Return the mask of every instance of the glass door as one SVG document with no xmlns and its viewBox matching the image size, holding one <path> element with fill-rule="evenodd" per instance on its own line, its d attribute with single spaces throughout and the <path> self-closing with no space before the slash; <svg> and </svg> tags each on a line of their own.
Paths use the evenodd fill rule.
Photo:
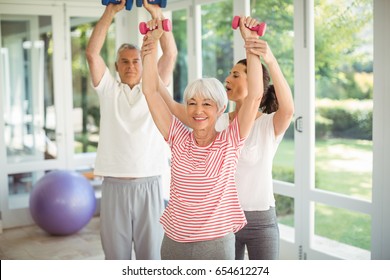
<svg viewBox="0 0 390 280">
<path fill-rule="evenodd" d="M 58 8 L 42 6 L 23 7 L 20 11 L 15 11 L 14 7 L 0 4 L 1 9 L 0 18 L 1 51 L 0 62 L 0 89 L 1 109 L 3 113 L 0 117 L 1 131 L 1 171 L 0 183 L 2 223 L 4 228 L 18 226 L 31 223 L 29 208 L 29 196 L 36 181 L 49 170 L 65 167 L 63 132 L 63 120 L 61 116 L 61 100 L 58 90 L 60 86 L 55 80 L 62 75 L 59 70 L 61 66 L 57 60 L 63 53 L 63 48 L 59 42 L 59 31 L 55 28 L 61 20 Z"/>
<path fill-rule="evenodd" d="M 348 259 L 369 259 L 371 246 L 371 216 L 367 206 L 372 202 L 372 187 L 373 143 L 372 139 L 373 113 L 373 0 L 356 1 L 346 0 L 340 1 L 322 0 L 315 2 L 314 10 L 315 38 L 315 167 L 315 188 L 318 198 L 312 206 L 314 224 L 312 234 L 311 247 L 337 257 Z"/>
<path fill-rule="evenodd" d="M 372 210 L 372 187 L 373 143 L 372 139 L 373 85 L 373 0 L 355 1 L 308 0 L 295 2 L 296 43 L 295 41 L 296 67 L 295 71 L 296 123 L 295 143 L 297 150 L 295 180 L 297 191 L 295 199 L 296 205 L 295 241 L 299 249 L 298 254 L 299 259 L 352 259 L 365 260 L 371 258 Z"/>
<path fill-rule="evenodd" d="M 68 50 L 70 60 L 67 61 L 67 69 L 69 73 L 69 84 L 71 87 L 67 96 L 67 115 L 71 116 L 68 126 L 69 131 L 68 136 L 67 154 L 70 161 L 70 167 L 86 177 L 94 187 L 96 198 L 99 200 L 101 196 L 101 184 L 102 178 L 93 174 L 94 168 L 94 164 L 100 131 L 100 106 L 98 96 L 93 87 L 88 68 L 86 56 L 86 48 L 92 32 L 105 9 L 105 5 L 93 5 L 93 7 L 75 6 L 68 5 L 66 11 L 66 19 L 68 24 L 66 31 L 69 36 L 68 43 L 69 41 Z M 111 72 L 116 73 L 115 67 L 116 51 L 116 20 L 115 18 L 110 27 L 104 44 L 101 51 L 101 54 Z M 130 12 L 126 10 L 122 10 L 120 15 L 125 16 Z"/>
<path fill-rule="evenodd" d="M 296 228 L 295 213 L 295 195 L 296 191 L 295 178 L 295 158 L 296 154 L 295 149 L 294 125 L 292 122 L 290 126 L 286 131 L 274 157 L 272 171 L 274 182 L 275 201 L 281 239 L 280 244 L 281 259 L 297 258 L 297 247 L 295 243 Z M 276 1 L 261 1 L 251 0 L 250 5 L 251 15 L 261 22 L 267 23 L 267 29 L 263 39 L 268 43 L 277 60 L 294 96 L 294 24 L 294 0 Z M 278 11 L 271 13 L 268 11 Z"/>
</svg>

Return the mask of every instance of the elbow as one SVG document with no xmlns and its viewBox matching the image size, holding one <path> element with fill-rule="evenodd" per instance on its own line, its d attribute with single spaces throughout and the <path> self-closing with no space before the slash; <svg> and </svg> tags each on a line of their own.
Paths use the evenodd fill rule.
<svg viewBox="0 0 390 280">
<path fill-rule="evenodd" d="M 142 92 L 144 95 L 145 96 L 150 96 L 153 91 L 151 88 L 147 87 L 142 86 L 144 87 L 142 87 Z"/>
<path fill-rule="evenodd" d="M 178 55 L 178 51 L 176 47 L 172 48 L 171 48 L 167 51 L 165 53 L 172 63 L 175 64 L 176 62 L 177 57 Z"/>
<path fill-rule="evenodd" d="M 155 84 L 149 83 L 142 83 L 142 91 L 145 96 L 150 95 L 154 93 L 158 93 L 158 87 L 155 86 Z"/>
<path fill-rule="evenodd" d="M 289 106 L 289 108 L 285 108 L 283 111 L 284 118 L 287 120 L 291 121 L 293 118 L 295 112 L 294 110 L 294 106 Z"/>
<path fill-rule="evenodd" d="M 85 55 L 88 62 L 90 62 L 91 61 L 93 56 L 92 57 L 91 53 L 86 50 Z"/>
<path fill-rule="evenodd" d="M 87 58 L 92 56 L 93 50 L 92 52 L 92 48 L 90 44 L 87 44 L 85 51 L 85 54 Z"/>
<path fill-rule="evenodd" d="M 161 58 L 161 60 L 159 62 L 163 60 L 164 61 L 164 65 L 167 66 L 173 67 L 176 63 L 177 58 L 178 56 L 178 52 L 176 48 L 171 48 L 167 50 L 164 50 L 163 55 L 164 59 Z"/>
<path fill-rule="evenodd" d="M 175 49 L 172 53 L 171 56 L 174 63 L 176 63 L 176 62 L 178 55 L 178 51 L 175 47 Z"/>
<path fill-rule="evenodd" d="M 175 48 L 176 49 L 172 50 L 168 53 L 166 55 L 170 65 L 172 65 L 173 70 L 174 69 L 177 61 L 178 53 L 177 49 Z"/>
<path fill-rule="evenodd" d="M 295 112 L 294 107 L 292 104 L 291 107 L 290 105 L 287 111 L 286 110 L 286 115 L 291 118 L 293 117 Z"/>
<path fill-rule="evenodd" d="M 89 47 L 87 47 L 85 53 L 86 58 L 89 64 L 90 63 L 94 60 L 94 59 L 96 56 L 93 52 Z"/>
</svg>

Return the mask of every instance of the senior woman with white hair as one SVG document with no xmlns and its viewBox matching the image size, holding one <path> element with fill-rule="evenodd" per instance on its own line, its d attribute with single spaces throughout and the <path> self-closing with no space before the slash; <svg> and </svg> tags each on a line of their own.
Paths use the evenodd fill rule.
<svg viewBox="0 0 390 280">
<path fill-rule="evenodd" d="M 169 203 L 160 220 L 163 226 L 165 233 L 161 249 L 161 259 L 235 259 L 235 233 L 246 225 L 246 219 L 239 202 L 235 181 L 235 172 L 240 151 L 253 125 L 263 93 L 263 82 L 257 77 L 262 76 L 262 68 L 259 56 L 252 53 L 247 48 L 248 95 L 236 117 L 226 129 L 220 132 L 216 131 L 215 127 L 218 117 L 225 111 L 227 103 L 226 91 L 222 83 L 214 78 L 204 78 L 196 80 L 187 86 L 184 95 L 186 117 L 184 123 L 180 122 L 171 112 L 161 95 L 167 90 L 158 76 L 157 59 L 157 43 L 162 33 L 161 22 L 155 22 L 159 27 L 147 33 L 142 47 L 143 67 L 142 88 L 154 121 L 157 127 L 171 148 L 172 156 L 170 195 Z M 259 24 L 256 20 L 249 17 L 242 17 L 240 21 L 240 29 L 243 39 L 257 37 L 256 32 L 244 27 L 251 27 Z"/>
</svg>

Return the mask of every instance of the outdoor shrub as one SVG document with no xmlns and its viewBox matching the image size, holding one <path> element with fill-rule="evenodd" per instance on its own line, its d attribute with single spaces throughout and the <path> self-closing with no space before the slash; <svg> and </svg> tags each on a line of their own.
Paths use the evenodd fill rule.
<svg viewBox="0 0 390 280">
<path fill-rule="evenodd" d="M 346 100 L 335 100 L 323 99 L 321 100 L 317 100 L 317 113 L 321 117 L 332 121 L 331 127 L 323 127 L 323 123 L 319 129 L 322 131 L 317 135 L 320 137 L 324 136 L 324 129 L 329 128 L 331 136 L 336 137 L 354 139 L 359 139 L 372 140 L 372 100 L 354 100 L 350 99 Z M 321 125 L 316 123 L 316 128 Z"/>
<path fill-rule="evenodd" d="M 293 213 L 294 209 L 294 202 L 293 198 L 275 194 L 276 212 L 278 216 L 283 216 L 288 215 Z M 294 182 L 294 173 L 293 169 L 280 167 L 278 166 L 274 166 L 273 171 L 273 178 L 276 180 L 284 181 L 292 183 Z"/>
<path fill-rule="evenodd" d="M 276 212 L 278 216 L 283 216 L 290 215 L 294 213 L 294 199 L 290 197 L 284 196 L 277 194 L 275 194 Z"/>
<path fill-rule="evenodd" d="M 333 123 L 333 121 L 322 116 L 317 114 L 315 120 L 315 135 L 316 139 L 324 139 L 329 136 Z"/>
<path fill-rule="evenodd" d="M 273 179 L 287 182 L 294 183 L 294 172 L 292 168 L 285 168 L 278 166 L 274 166 L 273 169 L 272 173 L 273 175 Z"/>
</svg>

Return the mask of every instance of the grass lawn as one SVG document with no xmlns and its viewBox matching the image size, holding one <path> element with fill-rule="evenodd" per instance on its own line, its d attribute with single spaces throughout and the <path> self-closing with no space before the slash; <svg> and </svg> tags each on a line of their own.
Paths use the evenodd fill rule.
<svg viewBox="0 0 390 280">
<path fill-rule="evenodd" d="M 366 200 L 371 200 L 372 172 L 372 142 L 363 140 L 339 139 L 332 139 L 325 141 L 316 141 L 316 152 L 315 158 L 316 170 L 316 188 L 347 195 Z M 284 139 L 280 145 L 277 153 L 274 159 L 274 169 L 275 173 L 274 178 L 278 179 L 278 173 L 281 170 L 288 170 L 293 173 L 294 157 L 294 142 L 290 139 Z"/>
<path fill-rule="evenodd" d="M 316 142 L 315 155 L 316 172 L 315 176 L 316 188 L 346 195 L 365 200 L 371 200 L 372 190 L 372 141 L 367 141 L 348 139 L 331 139 Z M 325 237 L 364 249 L 369 250 L 371 241 L 371 218 L 367 215 L 336 208 L 320 204 L 316 204 L 315 219 L 316 217 L 315 230 L 315 234 Z M 274 160 L 274 178 L 291 182 L 294 181 L 293 171 L 294 161 L 294 142 L 290 139 L 284 139 L 280 145 Z M 284 215 L 279 215 L 279 222 L 286 225 L 294 226 L 293 209 L 290 211 L 283 210 L 278 212 L 290 212 L 290 214 Z M 287 207 L 294 205 L 293 202 L 286 202 L 286 197 L 276 196 L 278 206 Z"/>
</svg>

